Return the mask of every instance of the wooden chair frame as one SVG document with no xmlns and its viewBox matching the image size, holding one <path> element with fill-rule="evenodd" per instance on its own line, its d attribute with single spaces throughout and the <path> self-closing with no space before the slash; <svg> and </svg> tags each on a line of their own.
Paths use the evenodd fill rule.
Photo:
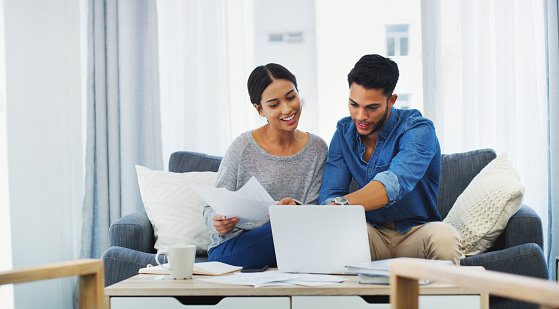
<svg viewBox="0 0 559 309">
<path fill-rule="evenodd" d="M 392 309 L 418 309 L 419 284 L 418 279 L 425 279 L 437 282 L 452 284 L 474 289 L 491 294 L 537 304 L 540 304 L 541 308 L 559 308 L 559 284 L 546 280 L 486 270 L 474 270 L 452 266 L 442 266 L 431 263 L 427 260 L 411 259 L 407 259 L 400 261 L 396 261 L 391 264 L 390 277 L 390 300 Z"/>
<path fill-rule="evenodd" d="M 0 285 L 28 282 L 33 281 L 75 276 L 79 276 L 79 300 L 80 308 L 93 308 L 98 309 L 104 307 L 104 276 L 103 263 L 101 260 L 89 259 L 64 262 L 35 267 L 0 272 Z"/>
</svg>

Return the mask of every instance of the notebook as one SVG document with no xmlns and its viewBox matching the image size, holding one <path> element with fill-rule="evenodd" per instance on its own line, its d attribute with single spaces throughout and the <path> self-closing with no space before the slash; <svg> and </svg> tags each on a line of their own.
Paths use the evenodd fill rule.
<svg viewBox="0 0 559 309">
<path fill-rule="evenodd" d="M 193 268 L 193 274 L 198 275 L 212 275 L 214 276 L 226 274 L 240 270 L 242 267 L 235 266 L 219 262 L 202 262 L 198 263 L 194 263 Z M 138 272 L 140 274 L 170 274 L 171 272 L 168 268 L 170 264 L 166 263 L 163 268 L 161 265 L 153 266 L 150 264 L 144 268 L 140 268 Z"/>
<path fill-rule="evenodd" d="M 355 205 L 348 206 L 314 205 L 302 205 L 300 206 L 270 206 L 269 211 L 278 270 L 284 272 L 307 273 L 344 274 L 346 265 L 356 264 L 371 261 L 364 207 Z"/>
</svg>

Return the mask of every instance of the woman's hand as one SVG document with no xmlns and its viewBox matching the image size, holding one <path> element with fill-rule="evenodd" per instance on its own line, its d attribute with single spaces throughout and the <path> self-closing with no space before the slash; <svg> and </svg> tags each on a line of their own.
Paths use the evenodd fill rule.
<svg viewBox="0 0 559 309">
<path fill-rule="evenodd" d="M 225 216 L 217 214 L 215 214 L 212 219 L 213 221 L 213 225 L 218 233 L 223 236 L 224 235 L 230 232 L 236 225 L 239 221 L 240 220 L 238 217 L 234 217 L 228 218 Z"/>
<path fill-rule="evenodd" d="M 280 205 L 297 205 L 301 203 L 297 203 L 297 201 L 295 199 L 288 197 L 282 199 L 275 204 Z"/>
</svg>

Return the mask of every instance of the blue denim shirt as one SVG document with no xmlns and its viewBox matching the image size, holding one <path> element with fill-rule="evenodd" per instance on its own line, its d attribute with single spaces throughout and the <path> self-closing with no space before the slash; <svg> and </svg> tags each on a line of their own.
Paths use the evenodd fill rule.
<svg viewBox="0 0 559 309">
<path fill-rule="evenodd" d="M 330 144 L 327 162 L 325 167 L 319 199 L 319 203 L 323 204 L 335 197 L 348 194 L 352 177 L 360 189 L 375 179 L 385 186 L 389 202 L 385 207 L 366 212 L 367 221 L 375 226 L 383 226 L 393 222 L 400 233 L 404 233 L 414 226 L 441 219 L 437 206 L 437 197 L 441 167 L 441 152 L 433 123 L 416 110 L 402 110 L 393 108 L 384 127 L 379 131 L 376 147 L 368 163 L 363 160 L 365 149 L 351 117 L 342 118 L 337 124 L 337 129 Z"/>
</svg>

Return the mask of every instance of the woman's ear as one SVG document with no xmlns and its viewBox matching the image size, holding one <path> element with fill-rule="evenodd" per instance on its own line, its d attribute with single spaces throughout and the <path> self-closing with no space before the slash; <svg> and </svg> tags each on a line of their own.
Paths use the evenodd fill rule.
<svg viewBox="0 0 559 309">
<path fill-rule="evenodd" d="M 255 104 L 253 102 L 253 106 L 261 117 L 266 117 L 262 114 L 262 110 L 261 105 Z"/>
</svg>

